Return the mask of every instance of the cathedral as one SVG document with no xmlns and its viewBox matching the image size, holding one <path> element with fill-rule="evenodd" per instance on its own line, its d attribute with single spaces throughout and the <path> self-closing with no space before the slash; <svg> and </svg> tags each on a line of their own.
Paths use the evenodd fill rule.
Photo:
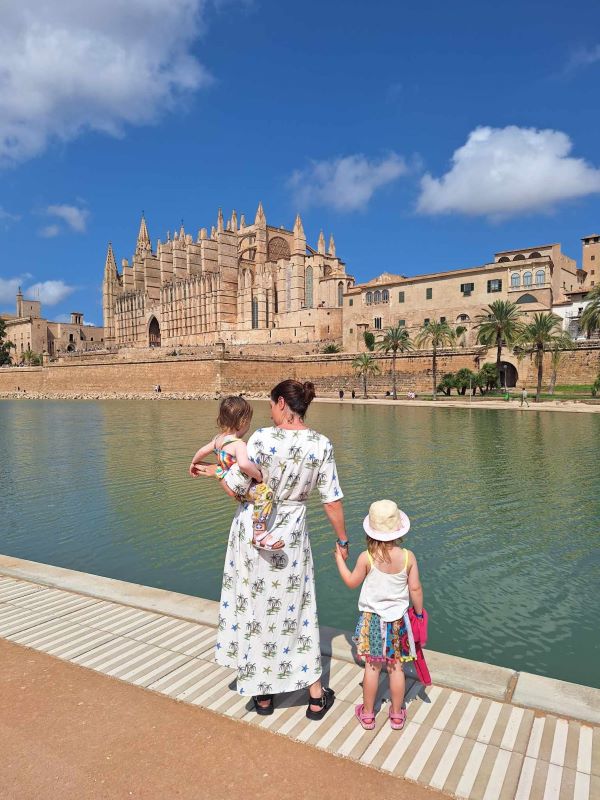
<svg viewBox="0 0 600 800">
<path fill-rule="evenodd" d="M 327 248 L 322 231 L 315 249 L 308 245 L 300 217 L 296 217 L 293 230 L 268 225 L 260 203 L 253 224 L 246 224 L 243 214 L 238 222 L 236 212 L 225 222 L 221 209 L 210 233 L 203 227 L 195 240 L 183 227 L 153 249 L 145 220 L 142 216 L 135 252 L 130 262 L 124 258 L 119 273 L 112 247 L 109 243 L 103 282 L 104 341 L 108 347 L 171 347 L 212 345 L 219 341 L 234 345 L 315 342 L 341 339 L 343 294 L 354 285 L 354 278 L 346 273 L 344 264 L 337 256 L 332 235 Z"/>
</svg>

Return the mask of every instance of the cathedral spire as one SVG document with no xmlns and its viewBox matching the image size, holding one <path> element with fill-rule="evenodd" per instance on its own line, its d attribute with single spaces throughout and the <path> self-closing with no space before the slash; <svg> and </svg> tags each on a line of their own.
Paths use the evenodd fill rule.
<svg viewBox="0 0 600 800">
<path fill-rule="evenodd" d="M 109 242 L 107 252 L 105 264 L 105 268 L 104 272 L 105 278 L 114 278 L 117 273 L 117 268 L 111 241 Z"/>
<path fill-rule="evenodd" d="M 266 225 L 266 218 L 261 200 L 259 203 L 256 214 L 255 221 L 255 225 Z"/>
<path fill-rule="evenodd" d="M 323 254 L 325 254 L 325 239 L 324 235 L 323 230 L 321 230 L 318 241 L 318 253 Z"/>
<path fill-rule="evenodd" d="M 151 251 L 151 243 L 144 214 L 142 211 L 142 214 L 136 247 L 136 254 L 140 254 L 146 251 Z"/>
<path fill-rule="evenodd" d="M 240 221 L 240 228 L 244 228 L 246 226 L 245 215 L 243 214 L 241 214 Z"/>
<path fill-rule="evenodd" d="M 221 208 L 219 208 L 218 213 L 218 221 L 217 228 L 218 232 L 222 232 L 224 229 L 224 222 L 223 213 Z"/>
<path fill-rule="evenodd" d="M 334 238 L 333 234 L 331 234 L 330 237 L 328 250 L 328 254 L 335 257 L 336 255 L 336 250 Z"/>
<path fill-rule="evenodd" d="M 305 235 L 300 214 L 298 213 L 296 217 L 293 229 L 294 237 L 297 238 L 305 238 Z"/>
<path fill-rule="evenodd" d="M 232 212 L 231 219 L 231 227 L 233 231 L 237 231 L 238 227 L 237 212 L 236 214 L 235 208 Z"/>
</svg>

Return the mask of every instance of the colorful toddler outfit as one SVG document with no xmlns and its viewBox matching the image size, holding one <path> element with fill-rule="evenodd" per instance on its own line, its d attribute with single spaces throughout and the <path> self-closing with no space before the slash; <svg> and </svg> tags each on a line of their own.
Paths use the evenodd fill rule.
<svg viewBox="0 0 600 800">
<path fill-rule="evenodd" d="M 379 570 L 374 563 L 372 556 L 367 552 L 370 569 L 363 583 L 358 604 L 360 614 L 353 639 L 357 646 L 358 657 L 368 662 L 382 663 L 405 662 L 414 660 L 416 656 L 414 639 L 408 613 L 409 601 L 408 578 L 408 551 L 405 551 L 405 560 L 403 568 L 399 573 L 390 574 Z"/>
</svg>

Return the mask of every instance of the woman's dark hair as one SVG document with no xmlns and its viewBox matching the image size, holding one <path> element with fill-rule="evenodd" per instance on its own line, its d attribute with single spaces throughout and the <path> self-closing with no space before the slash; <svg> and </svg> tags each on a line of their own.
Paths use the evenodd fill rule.
<svg viewBox="0 0 600 800">
<path fill-rule="evenodd" d="M 271 391 L 270 395 L 272 402 L 276 403 L 280 397 L 283 398 L 288 407 L 303 419 L 309 406 L 315 395 L 315 388 L 313 382 L 306 382 L 302 383 L 292 379 L 287 379 L 276 385 Z"/>
<path fill-rule="evenodd" d="M 252 406 L 241 396 L 230 396 L 223 399 L 220 404 L 217 424 L 221 430 L 240 430 L 245 424 L 249 424 L 252 418 L 253 412 Z"/>
</svg>

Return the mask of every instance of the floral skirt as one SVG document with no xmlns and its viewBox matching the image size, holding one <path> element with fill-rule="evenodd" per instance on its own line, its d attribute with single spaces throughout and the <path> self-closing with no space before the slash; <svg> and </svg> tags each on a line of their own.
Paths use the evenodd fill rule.
<svg viewBox="0 0 600 800">
<path fill-rule="evenodd" d="M 384 622 L 378 614 L 369 612 L 361 612 L 353 639 L 357 646 L 357 653 L 359 658 L 370 663 L 382 663 L 407 662 L 415 659 L 415 652 L 414 643 L 405 618 L 389 622 Z"/>
</svg>

